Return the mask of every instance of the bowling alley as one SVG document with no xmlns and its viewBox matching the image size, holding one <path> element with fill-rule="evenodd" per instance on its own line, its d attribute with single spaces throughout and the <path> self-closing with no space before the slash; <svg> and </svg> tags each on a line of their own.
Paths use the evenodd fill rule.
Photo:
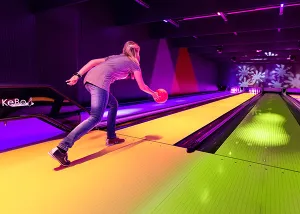
<svg viewBox="0 0 300 214">
<path fill-rule="evenodd" d="M 159 0 L 7 0 L 2 2 L 0 9 L 0 74 L 0 214 L 300 214 L 300 0 L 255 0 L 249 1 L 217 0 L 213 1 L 183 0 L 164 1 Z"/>
</svg>

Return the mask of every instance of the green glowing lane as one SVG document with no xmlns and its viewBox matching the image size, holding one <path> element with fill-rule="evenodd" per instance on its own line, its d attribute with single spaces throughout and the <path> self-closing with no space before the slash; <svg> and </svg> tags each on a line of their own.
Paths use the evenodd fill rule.
<svg viewBox="0 0 300 214">
<path fill-rule="evenodd" d="M 225 213 L 240 214 L 278 214 L 289 213 L 293 214 L 300 213 L 300 189 L 300 173 L 290 171 L 234 159 L 201 152 L 197 152 L 186 164 L 185 171 L 178 167 L 177 174 L 170 178 L 168 183 L 165 183 L 158 188 L 153 188 L 151 194 L 143 201 L 138 201 L 139 206 L 130 213 L 136 214 L 145 213 L 164 214 L 182 214 L 186 213 L 197 214 L 221 214 Z"/>
<path fill-rule="evenodd" d="M 269 165 L 292 170 L 300 171 L 300 142 L 299 138 L 300 134 L 300 127 L 296 120 L 291 113 L 283 99 L 278 94 L 265 94 L 234 131 L 226 140 L 216 153 L 222 155 Z"/>
</svg>

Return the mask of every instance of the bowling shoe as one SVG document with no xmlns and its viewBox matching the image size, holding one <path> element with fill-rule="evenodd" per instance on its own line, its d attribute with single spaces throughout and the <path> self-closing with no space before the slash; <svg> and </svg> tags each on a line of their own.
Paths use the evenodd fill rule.
<svg viewBox="0 0 300 214">
<path fill-rule="evenodd" d="M 115 145 L 118 144 L 125 142 L 125 139 L 118 138 L 115 138 L 111 139 L 107 139 L 106 141 L 106 145 L 109 146 Z"/>
</svg>

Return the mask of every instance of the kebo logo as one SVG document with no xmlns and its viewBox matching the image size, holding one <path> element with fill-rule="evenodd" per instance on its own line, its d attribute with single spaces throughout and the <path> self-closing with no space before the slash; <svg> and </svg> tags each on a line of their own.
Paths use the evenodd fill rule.
<svg viewBox="0 0 300 214">
<path fill-rule="evenodd" d="M 22 107 L 29 106 L 29 107 L 35 104 L 32 102 L 32 98 L 31 97 L 28 101 L 24 100 L 21 100 L 17 98 L 13 99 L 2 99 L 2 106 L 5 107 Z"/>
</svg>

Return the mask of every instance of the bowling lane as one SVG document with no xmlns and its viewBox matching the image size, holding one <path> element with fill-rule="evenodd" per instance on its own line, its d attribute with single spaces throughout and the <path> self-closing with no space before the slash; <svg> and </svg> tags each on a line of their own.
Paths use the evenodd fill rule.
<svg viewBox="0 0 300 214">
<path fill-rule="evenodd" d="M 265 94 L 239 125 L 226 140 L 216 153 L 221 155 L 250 161 L 292 170 L 300 171 L 300 146 L 299 139 L 300 127 L 296 120 L 290 111 L 284 100 L 277 94 Z"/>
<path fill-rule="evenodd" d="M 254 164 L 229 158 L 201 152 L 196 152 L 189 154 L 182 148 L 151 142 L 146 139 L 126 138 L 126 143 L 109 147 L 105 146 L 106 133 L 101 131 L 92 131 L 79 140 L 68 154 L 73 163 L 69 168 L 59 168 L 57 162 L 51 159 L 47 154 L 50 149 L 58 144 L 58 140 L 43 143 L 3 153 L 0 157 L 0 165 L 1 173 L 0 179 L 1 199 L 0 214 L 17 214 L 22 213 L 41 214 L 103 214 L 178 213 L 261 213 L 263 205 L 264 214 L 300 213 L 299 193 L 300 173 Z"/>
<path fill-rule="evenodd" d="M 127 105 L 119 106 L 117 114 L 117 123 L 118 123 L 138 118 L 147 115 L 152 115 L 156 113 L 161 112 L 172 109 L 174 109 L 189 105 L 198 103 L 204 101 L 208 101 L 214 99 L 231 96 L 233 94 L 228 91 L 221 91 L 223 92 L 218 92 L 206 94 L 194 95 L 189 95 L 180 97 L 170 98 L 166 103 L 160 104 L 153 101 L 144 102 L 140 103 L 134 103 Z M 107 117 L 109 112 L 106 110 L 103 116 L 102 121 L 99 125 L 100 127 L 106 126 Z M 81 119 L 84 120 L 90 115 L 83 112 L 81 115 Z"/>
<path fill-rule="evenodd" d="M 167 116 L 163 117 L 140 124 L 123 129 L 120 130 L 116 133 L 128 136 L 143 138 L 146 136 L 156 136 L 160 139 L 156 141 L 172 145 L 176 143 L 219 117 L 256 95 L 252 94 L 246 93 L 235 96 L 231 97 L 214 102 L 195 108 L 191 109 Z"/>
<path fill-rule="evenodd" d="M 288 95 L 299 101 L 300 103 L 300 95 L 296 95 L 292 94 L 293 95 Z"/>
</svg>

